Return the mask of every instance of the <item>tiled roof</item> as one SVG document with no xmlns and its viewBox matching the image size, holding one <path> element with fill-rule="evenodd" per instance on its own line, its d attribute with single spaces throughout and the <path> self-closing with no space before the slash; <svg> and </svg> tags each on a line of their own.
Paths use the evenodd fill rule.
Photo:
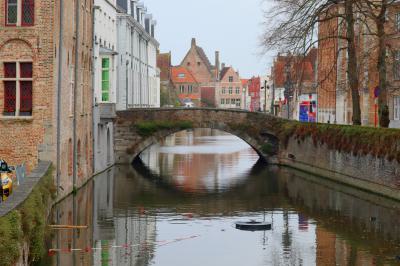
<svg viewBox="0 0 400 266">
<path fill-rule="evenodd" d="M 161 53 L 157 55 L 157 67 L 161 70 L 160 77 L 162 81 L 169 80 L 170 78 L 171 59 L 171 53 Z"/>
<path fill-rule="evenodd" d="M 247 86 L 249 81 L 249 79 L 241 79 L 242 86 Z"/>
<path fill-rule="evenodd" d="M 185 67 L 177 66 L 171 68 L 171 78 L 172 82 L 176 84 L 183 83 L 197 83 L 197 81 L 190 71 Z"/>
</svg>

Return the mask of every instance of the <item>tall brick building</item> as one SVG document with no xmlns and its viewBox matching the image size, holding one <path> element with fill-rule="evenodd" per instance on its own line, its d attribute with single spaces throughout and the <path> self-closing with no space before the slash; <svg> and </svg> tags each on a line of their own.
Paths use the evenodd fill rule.
<svg viewBox="0 0 400 266">
<path fill-rule="evenodd" d="M 318 66 L 318 84 L 319 122 L 335 122 L 341 124 L 352 124 L 352 103 L 351 94 L 347 78 L 347 42 L 340 38 L 327 38 L 331 36 L 345 35 L 346 28 L 342 18 L 334 17 L 319 24 L 319 37 Z M 356 21 L 355 36 L 359 69 L 359 89 L 362 125 L 374 126 L 377 120 L 375 89 L 379 86 L 378 71 L 377 67 L 378 57 L 378 38 L 371 33 L 377 32 L 375 22 L 368 18 L 365 18 L 362 23 Z M 387 36 L 386 44 L 387 50 L 387 67 L 388 99 L 389 113 L 391 122 L 389 126 L 400 128 L 400 43 L 398 38 L 400 35 L 400 14 L 399 3 L 393 3 L 388 10 L 385 28 Z M 337 12 L 343 13 L 343 7 L 339 5 L 331 9 L 331 13 Z M 360 13 L 356 16 L 360 17 Z"/>
<path fill-rule="evenodd" d="M 5 4 L 0 5 L 0 157 L 6 160 L 12 165 L 26 164 L 29 173 L 40 160 L 51 160 L 57 168 L 57 178 L 61 196 L 72 190 L 73 186 L 80 186 L 92 173 L 92 143 L 93 135 L 91 131 L 92 90 L 91 67 L 92 32 L 92 1 L 60 1 L 43 0 L 39 1 L 5 0 Z M 60 8 L 60 2 L 64 5 Z"/>
</svg>

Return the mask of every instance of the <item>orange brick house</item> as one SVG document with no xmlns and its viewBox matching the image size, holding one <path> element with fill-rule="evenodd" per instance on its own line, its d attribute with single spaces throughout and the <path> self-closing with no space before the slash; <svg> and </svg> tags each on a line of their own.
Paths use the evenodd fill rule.
<svg viewBox="0 0 400 266">
<path fill-rule="evenodd" d="M 171 67 L 171 80 L 177 94 L 182 105 L 192 102 L 196 107 L 201 107 L 201 93 L 200 89 L 199 84 L 191 72 L 185 67 L 177 66 L 179 67 Z"/>
<path fill-rule="evenodd" d="M 71 191 L 73 187 L 82 184 L 92 173 L 92 134 L 91 130 L 92 90 L 91 79 L 92 15 L 93 1 L 62 1 L 63 5 L 60 9 L 60 1 L 42 0 L 5 0 L 0 7 L 0 156 L 12 165 L 26 164 L 28 172 L 36 166 L 39 160 L 50 160 L 56 165 L 58 185 L 62 188 L 61 195 Z M 75 15 L 77 10 L 79 15 L 79 24 Z"/>
</svg>

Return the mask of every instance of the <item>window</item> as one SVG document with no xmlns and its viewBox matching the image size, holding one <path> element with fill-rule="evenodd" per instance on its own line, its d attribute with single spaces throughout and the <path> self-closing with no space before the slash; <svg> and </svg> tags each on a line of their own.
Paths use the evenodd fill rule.
<svg viewBox="0 0 400 266">
<path fill-rule="evenodd" d="M 18 17 L 18 5 L 17 0 L 6 0 L 6 18 L 7 16 L 6 23 L 8 25 L 17 25 Z"/>
<path fill-rule="evenodd" d="M 178 76 L 178 78 L 185 78 L 185 74 L 183 73 L 179 73 Z"/>
<path fill-rule="evenodd" d="M 236 94 L 240 94 L 240 88 L 238 86 L 236 89 Z"/>
<path fill-rule="evenodd" d="M 395 120 L 399 121 L 400 119 L 400 96 L 396 96 L 395 98 L 394 96 L 394 120 Z"/>
<path fill-rule="evenodd" d="M 222 88 L 222 94 L 226 94 L 226 88 Z"/>
<path fill-rule="evenodd" d="M 233 88 L 231 87 L 229 87 L 229 94 L 232 95 L 233 93 Z"/>
<path fill-rule="evenodd" d="M 188 85 L 188 93 L 192 93 L 193 91 L 193 86 L 192 85 Z"/>
<path fill-rule="evenodd" d="M 22 0 L 22 18 L 21 25 L 24 26 L 32 26 L 34 23 L 34 0 Z"/>
<path fill-rule="evenodd" d="M 225 99 L 221 99 L 221 105 L 225 105 Z"/>
<path fill-rule="evenodd" d="M 34 25 L 34 0 L 6 0 L 6 25 L 11 26 L 30 26 Z M 22 10 L 19 14 L 18 10 Z"/>
<path fill-rule="evenodd" d="M 5 62 L 4 65 L 4 109 L 3 114 L 7 116 L 32 116 L 32 78 L 33 74 L 31 62 Z"/>
<path fill-rule="evenodd" d="M 233 82 L 233 76 L 229 76 L 229 82 Z"/>
<path fill-rule="evenodd" d="M 231 99 L 231 104 L 234 105 L 235 105 L 236 101 L 235 99 Z"/>
<path fill-rule="evenodd" d="M 180 85 L 179 88 L 181 94 L 185 92 L 185 90 L 184 85 Z"/>
<path fill-rule="evenodd" d="M 240 109 L 241 105 L 241 99 L 236 99 L 236 107 L 239 107 Z"/>
<path fill-rule="evenodd" d="M 400 80 L 400 51 L 396 51 L 395 50 L 394 55 L 393 69 L 394 79 L 396 80 Z"/>
<path fill-rule="evenodd" d="M 201 62 L 197 62 L 197 65 L 200 66 L 201 64 Z"/>
<path fill-rule="evenodd" d="M 400 13 L 397 13 L 395 16 L 395 28 L 397 32 L 400 32 Z"/>
<path fill-rule="evenodd" d="M 110 99 L 110 59 L 108 58 L 102 58 L 102 101 L 104 102 L 108 102 Z"/>
</svg>

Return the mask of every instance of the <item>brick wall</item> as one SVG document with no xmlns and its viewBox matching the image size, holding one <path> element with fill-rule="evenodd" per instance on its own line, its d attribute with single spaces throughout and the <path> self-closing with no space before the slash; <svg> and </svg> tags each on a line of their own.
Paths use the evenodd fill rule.
<svg viewBox="0 0 400 266">
<path fill-rule="evenodd" d="M 72 178 L 68 170 L 72 156 L 71 142 L 73 137 L 72 123 L 73 119 L 73 89 L 75 62 L 75 10 L 74 1 L 64 1 L 63 16 L 64 26 L 62 59 L 61 94 L 57 95 L 59 51 L 59 1 L 48 0 L 35 1 L 35 25 L 30 27 L 5 27 L 5 5 L 0 5 L 0 137 L 0 158 L 4 158 L 12 165 L 26 163 L 30 172 L 37 164 L 38 160 L 51 160 L 56 166 L 57 116 L 57 96 L 61 97 L 61 129 L 61 184 L 64 190 L 64 194 L 72 190 Z M 92 93 L 91 82 L 92 10 L 92 1 L 81 1 L 79 6 L 80 20 L 78 59 L 77 65 L 79 68 L 78 72 L 76 101 L 77 138 L 76 143 L 80 142 L 78 170 L 79 174 L 77 185 L 82 184 L 92 173 L 91 160 L 92 156 L 91 109 Z M 7 117 L 3 116 L 4 100 L 4 75 L 3 62 L 13 61 L 28 60 L 33 62 L 33 108 L 31 117 Z"/>
<path fill-rule="evenodd" d="M 54 144 L 54 140 L 53 136 L 55 129 L 52 119 L 53 112 L 54 84 L 54 71 L 53 66 L 54 46 L 52 33 L 54 6 L 52 0 L 45 0 L 41 1 L 35 1 L 35 22 L 34 26 L 28 27 L 5 27 L 5 8 L 4 1 L 0 6 L 0 137 L 0 157 L 6 160 L 12 165 L 26 163 L 29 172 L 36 166 L 39 159 L 52 159 L 55 157 Z M 3 116 L 4 106 L 4 83 L 1 79 L 4 78 L 4 74 L 3 63 L 9 61 L 13 62 L 22 60 L 27 60 L 33 62 L 33 87 L 32 98 L 33 104 L 32 117 L 7 117 Z"/>
</svg>

